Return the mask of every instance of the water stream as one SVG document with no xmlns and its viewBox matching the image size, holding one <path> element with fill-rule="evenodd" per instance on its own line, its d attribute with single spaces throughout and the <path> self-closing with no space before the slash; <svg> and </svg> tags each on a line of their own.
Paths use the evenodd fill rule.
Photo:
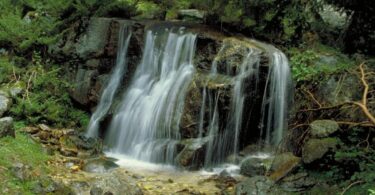
<svg viewBox="0 0 375 195">
<path fill-rule="evenodd" d="M 105 143 L 109 146 L 111 155 L 124 155 L 130 158 L 147 162 L 174 165 L 176 161 L 176 157 L 180 151 L 182 137 L 180 124 L 183 113 L 189 87 L 198 69 L 194 63 L 197 40 L 197 35 L 182 27 L 173 27 L 171 28 L 150 28 L 146 30 L 142 58 L 127 89 L 123 92 L 120 106 L 116 110 L 105 136 Z M 218 69 L 218 57 L 213 60 L 206 82 L 200 87 L 201 106 L 197 112 L 196 139 L 208 140 L 204 147 L 205 151 L 203 163 L 204 167 L 212 167 L 224 162 L 229 155 L 238 153 L 241 148 L 240 139 L 241 131 L 259 131 L 263 143 L 273 145 L 279 144 L 283 137 L 283 133 L 287 126 L 287 115 L 291 82 L 288 61 L 284 54 L 272 46 L 254 41 L 247 40 L 262 49 L 248 47 L 241 62 L 236 65 L 235 71 L 227 65 L 225 73 Z M 93 137 L 98 135 L 99 124 L 108 111 L 112 103 L 126 70 L 126 55 L 129 42 L 132 33 L 126 25 L 121 25 L 120 31 L 116 64 L 110 80 L 103 92 L 100 102 L 90 121 L 87 136 Z M 259 115 L 260 121 L 249 121 L 253 123 L 260 123 L 259 129 L 246 129 L 243 124 L 250 117 L 244 118 L 245 107 L 252 106 L 247 104 L 255 104 L 255 101 L 246 101 L 254 97 L 249 94 L 264 90 L 261 106 L 258 113 L 245 113 L 249 115 L 254 114 Z M 208 82 L 224 74 L 230 77 L 230 101 L 228 105 L 228 113 L 222 113 L 222 100 L 225 88 L 211 89 Z M 268 56 L 268 72 L 264 82 L 264 89 L 260 89 L 261 61 L 262 54 Z M 224 41 L 216 56 L 225 56 L 223 54 L 230 47 Z"/>
<path fill-rule="evenodd" d="M 126 57 L 129 44 L 132 33 L 131 29 L 127 23 L 121 23 L 119 32 L 118 41 L 118 48 L 117 53 L 116 64 L 112 73 L 109 81 L 103 91 L 98 105 L 95 111 L 92 115 L 90 120 L 86 134 L 87 137 L 97 137 L 99 133 L 99 123 L 107 113 L 111 106 L 116 92 L 124 75 L 127 70 L 127 62 Z"/>
<path fill-rule="evenodd" d="M 146 40 L 142 60 L 138 67 L 129 87 L 123 96 L 122 104 L 120 108 L 113 118 L 105 140 L 107 144 L 111 145 L 111 151 L 117 153 L 124 153 L 134 158 L 150 162 L 159 162 L 173 164 L 176 153 L 176 144 L 180 140 L 179 123 L 181 117 L 186 91 L 195 71 L 193 61 L 196 39 L 196 35 L 184 32 L 183 28 L 175 28 L 175 29 L 155 31 L 151 30 L 147 31 Z"/>
</svg>

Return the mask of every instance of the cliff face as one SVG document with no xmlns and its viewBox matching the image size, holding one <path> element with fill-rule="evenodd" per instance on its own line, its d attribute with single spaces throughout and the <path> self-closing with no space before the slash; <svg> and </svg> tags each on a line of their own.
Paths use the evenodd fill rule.
<svg viewBox="0 0 375 195">
<path fill-rule="evenodd" d="M 78 23 L 72 28 L 58 44 L 50 48 L 51 53 L 57 61 L 65 62 L 66 76 L 73 85 L 70 95 L 77 105 L 93 112 L 99 100 L 103 89 L 108 81 L 115 63 L 119 28 L 119 23 L 126 23 L 130 26 L 132 33 L 129 45 L 127 57 L 128 62 L 127 66 L 128 70 L 124 76 L 111 107 L 101 124 L 101 133 L 104 133 L 113 114 L 121 102 L 122 95 L 129 85 L 136 69 L 141 60 L 145 42 L 144 37 L 146 29 L 154 29 L 179 28 L 183 26 L 184 29 L 197 35 L 194 63 L 196 73 L 188 87 L 183 109 L 179 125 L 179 131 L 183 139 L 200 138 L 199 128 L 204 135 L 208 135 L 213 105 L 202 101 L 209 101 L 208 96 L 217 96 L 217 103 L 219 119 L 219 129 L 225 129 L 231 117 L 231 104 L 234 100 L 234 86 L 242 65 L 251 50 L 258 55 L 259 71 L 256 76 L 249 74 L 243 78 L 244 104 L 240 135 L 240 148 L 259 140 L 261 132 L 261 117 L 262 103 L 266 85 L 270 61 L 270 54 L 267 50 L 268 46 L 262 43 L 239 36 L 234 36 L 213 30 L 206 26 L 191 23 L 175 22 L 140 21 L 122 20 L 114 18 L 93 18 L 89 21 Z M 217 73 L 212 77 L 213 65 Z M 203 115 L 204 121 L 199 120 Z M 83 33 L 77 33 L 78 29 Z M 187 144 L 182 144 L 182 148 Z"/>
</svg>

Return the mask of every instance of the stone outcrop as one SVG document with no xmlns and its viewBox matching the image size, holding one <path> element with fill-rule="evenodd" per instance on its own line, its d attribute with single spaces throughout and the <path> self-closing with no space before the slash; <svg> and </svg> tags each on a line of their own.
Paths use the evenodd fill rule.
<svg viewBox="0 0 375 195">
<path fill-rule="evenodd" d="M 101 125 L 101 129 L 106 129 L 108 122 L 121 101 L 122 95 L 130 83 L 137 66 L 140 62 L 145 41 L 144 36 L 146 30 L 150 28 L 176 28 L 185 27 L 186 31 L 195 33 L 197 37 L 194 61 L 196 69 L 196 74 L 189 86 L 185 100 L 179 127 L 182 139 L 199 138 L 198 125 L 200 121 L 200 111 L 202 106 L 203 90 L 206 90 L 207 94 L 219 94 L 218 98 L 219 126 L 223 127 L 228 123 L 230 111 L 230 105 L 236 75 L 240 69 L 242 62 L 247 56 L 250 50 L 258 54 L 260 63 L 258 91 L 254 92 L 254 80 L 247 79 L 243 87 L 245 92 L 244 109 L 244 120 L 241 131 L 242 137 L 258 137 L 259 131 L 246 131 L 246 129 L 260 129 L 257 123 L 249 123 L 245 121 L 260 121 L 260 112 L 265 83 L 268 72 L 268 55 L 263 44 L 243 37 L 234 37 L 198 24 L 178 22 L 142 21 L 133 21 L 114 18 L 93 18 L 89 21 L 82 21 L 72 26 L 71 31 L 66 31 L 64 40 L 50 48 L 50 52 L 58 59 L 72 59 L 66 63 L 66 75 L 73 84 L 69 95 L 82 107 L 89 111 L 93 111 L 98 103 L 103 89 L 115 64 L 119 27 L 121 23 L 126 23 L 132 32 L 127 57 L 127 70 L 116 93 L 111 107 Z M 204 149 L 204 144 L 197 149 L 182 145 L 181 153 L 176 160 L 183 166 L 197 166 L 188 164 L 193 156 L 202 156 L 199 151 Z M 203 134 L 207 135 L 209 115 L 209 105 L 206 103 L 203 124 Z M 215 63 L 218 72 L 214 78 L 210 73 Z M 245 146 L 256 140 L 241 139 Z M 249 113 L 259 112 L 257 115 Z M 197 14 L 190 12 L 185 14 Z"/>
<path fill-rule="evenodd" d="M 282 153 L 275 156 L 272 163 L 271 167 L 269 171 L 270 175 L 270 178 L 275 181 L 278 181 L 286 176 L 296 169 L 299 165 L 301 161 L 301 158 L 295 156 L 290 152 L 285 152 L 287 153 Z"/>
<path fill-rule="evenodd" d="M 0 138 L 3 137 L 8 136 L 15 137 L 15 133 L 13 125 L 13 118 L 9 117 L 4 117 L 6 118 L 1 118 L 0 121 Z"/>
<path fill-rule="evenodd" d="M 332 134 L 336 132 L 339 128 L 339 126 L 336 121 L 330 120 L 316 120 L 309 124 L 310 129 L 310 133 L 312 137 L 317 138 L 322 138 L 327 137 Z"/>
<path fill-rule="evenodd" d="M 1 118 L 4 114 L 5 113 L 9 110 L 12 104 L 12 100 L 11 100 L 6 92 L 2 91 L 0 91 L 0 116 Z"/>
<path fill-rule="evenodd" d="M 308 164 L 314 162 L 314 161 L 322 158 L 327 152 L 336 150 L 339 143 L 339 139 L 337 138 L 324 138 L 322 139 L 309 139 L 304 145 L 302 151 L 302 159 L 304 163 Z"/>
</svg>

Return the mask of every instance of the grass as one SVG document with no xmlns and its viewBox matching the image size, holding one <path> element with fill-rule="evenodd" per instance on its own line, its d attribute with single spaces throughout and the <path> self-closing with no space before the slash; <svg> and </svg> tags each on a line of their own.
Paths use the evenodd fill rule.
<svg viewBox="0 0 375 195">
<path fill-rule="evenodd" d="M 41 176 L 47 174 L 49 171 L 47 166 L 47 162 L 50 158 L 47 154 L 43 152 L 41 145 L 35 142 L 27 135 L 17 130 L 16 133 L 16 138 L 9 137 L 5 137 L 0 139 L 0 194 L 34 194 L 32 191 L 34 187 L 39 180 Z M 17 178 L 12 171 L 12 166 L 16 163 L 21 163 L 27 165 L 31 167 L 30 172 L 30 177 L 24 180 Z M 15 125 L 17 129 L 17 127 L 21 127 L 23 125 L 19 123 Z"/>
</svg>

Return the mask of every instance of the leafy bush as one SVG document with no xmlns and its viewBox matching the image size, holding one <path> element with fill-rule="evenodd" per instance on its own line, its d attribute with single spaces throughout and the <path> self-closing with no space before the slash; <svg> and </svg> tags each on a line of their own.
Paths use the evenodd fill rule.
<svg viewBox="0 0 375 195">
<path fill-rule="evenodd" d="M 17 98 L 15 104 L 11 109 L 11 114 L 21 120 L 25 120 L 28 124 L 46 123 L 60 127 L 85 127 L 87 124 L 89 119 L 87 114 L 74 108 L 68 93 L 71 86 L 60 76 L 61 69 L 56 66 L 52 66 L 48 69 L 44 68 L 38 53 L 34 53 L 34 60 L 23 73 L 22 82 L 26 84 L 25 91 L 22 97 Z"/>
<path fill-rule="evenodd" d="M 289 50 L 290 60 L 293 78 L 297 83 L 303 81 L 310 81 L 316 79 L 322 79 L 322 77 L 342 71 L 347 70 L 354 67 L 355 63 L 346 56 L 335 50 L 329 47 L 321 45 L 317 45 L 319 46 L 308 48 L 293 48 Z"/>
</svg>

